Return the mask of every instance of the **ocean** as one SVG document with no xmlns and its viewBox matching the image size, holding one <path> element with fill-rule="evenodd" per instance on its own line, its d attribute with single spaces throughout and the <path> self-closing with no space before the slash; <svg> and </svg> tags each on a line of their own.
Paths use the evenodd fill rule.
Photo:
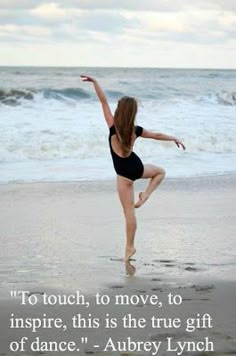
<svg viewBox="0 0 236 356">
<path fill-rule="evenodd" d="M 102 115 L 101 107 L 94 92 L 92 84 L 81 81 L 80 74 L 95 76 L 106 93 L 113 113 L 120 97 L 127 95 L 137 98 L 139 105 L 137 123 L 147 129 L 175 136 L 182 140 L 186 147 L 186 152 L 179 148 L 172 142 L 156 141 L 139 138 L 135 144 L 134 151 L 140 156 L 144 163 L 152 163 L 164 168 L 169 178 L 218 175 L 236 172 L 236 70 L 121 68 L 92 68 L 0 67 L 0 123 L 1 127 L 0 144 L 0 182 L 66 181 L 109 180 L 115 177 L 108 144 L 108 129 Z"/>
</svg>

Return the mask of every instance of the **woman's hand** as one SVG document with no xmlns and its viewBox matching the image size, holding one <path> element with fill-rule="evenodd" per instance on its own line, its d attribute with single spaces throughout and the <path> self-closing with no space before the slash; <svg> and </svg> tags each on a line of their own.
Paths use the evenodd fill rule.
<svg viewBox="0 0 236 356">
<path fill-rule="evenodd" d="M 95 79 L 89 76 L 81 75 L 82 81 L 85 81 L 94 83 L 97 81 Z"/>
<path fill-rule="evenodd" d="M 186 149 L 184 145 L 179 139 L 175 138 L 173 140 L 179 148 L 181 145 L 184 151 Z"/>
</svg>

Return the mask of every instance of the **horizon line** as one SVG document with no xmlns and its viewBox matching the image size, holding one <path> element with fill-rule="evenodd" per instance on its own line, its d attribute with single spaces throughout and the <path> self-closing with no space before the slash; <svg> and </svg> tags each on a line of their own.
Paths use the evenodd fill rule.
<svg viewBox="0 0 236 356">
<path fill-rule="evenodd" d="M 89 68 L 110 69 L 171 69 L 198 70 L 236 70 L 236 66 L 235 68 L 217 67 L 165 67 L 139 66 L 135 67 L 135 66 L 95 66 L 80 65 L 76 66 L 72 65 L 73 66 L 67 65 L 58 66 L 56 65 L 0 65 L 0 68 L 52 68 Z"/>
</svg>

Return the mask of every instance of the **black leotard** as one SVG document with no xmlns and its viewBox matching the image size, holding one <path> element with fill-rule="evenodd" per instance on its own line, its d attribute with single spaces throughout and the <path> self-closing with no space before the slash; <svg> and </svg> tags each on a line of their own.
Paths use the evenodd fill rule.
<svg viewBox="0 0 236 356">
<path fill-rule="evenodd" d="M 143 174 L 144 168 L 143 164 L 139 157 L 133 152 L 127 157 L 122 157 L 116 154 L 112 148 L 111 142 L 111 138 L 116 132 L 114 125 L 110 127 L 109 142 L 110 150 L 113 161 L 114 168 L 117 174 L 121 176 L 125 177 L 133 181 L 137 179 L 141 178 L 142 174 Z M 144 129 L 140 126 L 135 126 L 135 133 L 137 137 L 141 135 L 143 130 Z"/>
</svg>

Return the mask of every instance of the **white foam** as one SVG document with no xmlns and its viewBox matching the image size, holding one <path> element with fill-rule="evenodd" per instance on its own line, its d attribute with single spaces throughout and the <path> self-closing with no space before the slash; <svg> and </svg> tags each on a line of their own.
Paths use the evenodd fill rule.
<svg viewBox="0 0 236 356">
<path fill-rule="evenodd" d="M 108 179 L 114 175 L 108 144 L 108 129 L 103 118 L 101 107 L 91 94 L 91 99 L 78 100 L 68 96 L 63 96 L 63 101 L 53 97 L 46 98 L 41 90 L 34 95 L 34 100 L 27 100 L 21 99 L 21 105 L 13 106 L 0 104 L 1 128 L 0 142 L 1 182 L 15 180 L 66 180 L 101 179 Z M 131 76 L 130 80 L 121 82 L 118 69 L 116 74 L 111 72 L 110 79 L 106 79 L 106 84 L 113 96 L 110 101 L 113 112 L 116 104 L 114 87 L 119 92 L 125 92 L 134 88 L 142 99 L 137 119 L 137 123 L 151 130 L 176 136 L 183 141 L 187 151 L 183 151 L 172 142 L 168 142 L 138 139 L 135 146 L 135 150 L 145 162 L 149 162 L 160 165 L 167 169 L 170 177 L 209 174 L 218 174 L 235 171 L 236 140 L 235 135 L 235 106 L 220 104 L 218 94 L 208 95 L 208 88 L 201 96 L 206 80 L 200 76 L 191 83 L 191 78 L 173 77 L 173 72 L 168 72 L 169 77 L 161 79 L 160 75 L 144 91 L 143 87 L 146 76 L 144 70 L 137 73 L 133 81 Z M 49 78 L 49 84 L 56 80 L 60 83 L 69 79 L 59 77 L 61 80 Z M 228 78 L 224 83 L 223 76 L 220 80 L 221 85 L 228 85 Z M 36 83 L 41 83 L 42 78 L 39 74 Z M 70 87 L 71 82 L 65 82 L 66 88 Z M 226 93 L 234 93 L 228 87 Z M 186 95 L 188 88 L 191 95 Z M 88 92 L 93 90 L 86 88 Z"/>
</svg>

